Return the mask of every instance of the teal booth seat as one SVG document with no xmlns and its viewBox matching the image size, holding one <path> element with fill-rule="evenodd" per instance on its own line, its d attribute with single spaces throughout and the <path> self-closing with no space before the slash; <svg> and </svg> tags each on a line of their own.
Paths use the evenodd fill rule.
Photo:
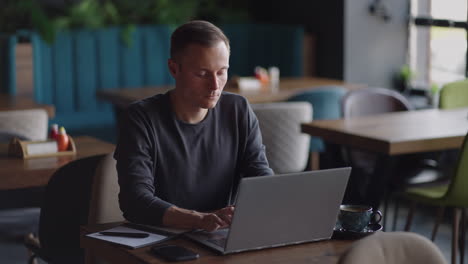
<svg viewBox="0 0 468 264">
<path fill-rule="evenodd" d="M 43 41 L 37 33 L 29 33 L 33 49 L 34 98 L 37 102 L 56 105 L 56 116 L 52 122 L 62 125 L 75 134 L 92 134 L 91 128 L 114 127 L 115 121 L 111 105 L 97 100 L 96 92 L 100 90 L 130 88 L 174 84 L 167 68 L 167 59 L 169 58 L 170 38 L 173 28 L 166 25 L 149 25 L 147 26 L 137 26 L 131 37 L 131 44 L 127 45 L 121 42 L 121 28 L 114 27 L 96 30 L 74 30 L 58 33 L 54 43 L 50 45 Z M 254 66 L 279 66 L 282 76 L 299 76 L 303 75 L 302 51 L 304 31 L 302 27 L 285 25 L 247 24 L 227 24 L 220 26 L 230 39 L 231 47 L 230 75 L 253 75 Z M 0 59 L 4 58 L 6 69 L 0 75 L 0 84 L 5 92 L 14 95 L 16 87 L 14 83 L 15 77 L 14 48 L 16 37 L 9 40 L 0 42 Z M 13 47 L 7 53 L 6 43 Z M 11 54 L 4 57 L 4 53 Z"/>
<path fill-rule="evenodd" d="M 347 91 L 345 88 L 338 86 L 322 86 L 324 87 L 315 88 L 311 90 L 295 95 L 288 99 L 288 101 L 303 101 L 308 102 L 312 104 L 313 110 L 313 116 L 312 120 L 337 119 L 341 119 L 341 100 Z M 315 137 L 311 137 L 310 152 L 323 152 L 325 149 L 325 145 L 322 139 Z"/>
<path fill-rule="evenodd" d="M 58 34 L 54 43 L 50 45 L 44 42 L 37 34 L 33 34 L 31 40 L 33 47 L 34 73 L 34 92 L 35 98 L 38 102 L 56 105 L 56 118 L 52 121 L 66 127 L 71 131 L 86 133 L 86 129 L 108 126 L 113 127 L 114 119 L 111 106 L 96 99 L 96 92 L 100 90 L 126 88 L 131 88 L 155 85 L 171 84 L 173 81 L 167 69 L 167 55 L 169 48 L 171 30 L 166 26 L 142 26 L 136 28 L 131 37 L 132 41 L 131 45 L 125 45 L 121 40 L 121 32 L 119 28 L 110 28 L 98 30 L 75 30 Z"/>
</svg>

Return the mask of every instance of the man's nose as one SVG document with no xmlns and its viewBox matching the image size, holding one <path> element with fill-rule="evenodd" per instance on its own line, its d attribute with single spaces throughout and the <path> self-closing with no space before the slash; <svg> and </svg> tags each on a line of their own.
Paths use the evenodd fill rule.
<svg viewBox="0 0 468 264">
<path fill-rule="evenodd" d="M 217 76 L 211 76 L 209 83 L 210 82 L 209 88 L 210 87 L 211 90 L 217 90 L 219 86 L 219 82 Z"/>
</svg>

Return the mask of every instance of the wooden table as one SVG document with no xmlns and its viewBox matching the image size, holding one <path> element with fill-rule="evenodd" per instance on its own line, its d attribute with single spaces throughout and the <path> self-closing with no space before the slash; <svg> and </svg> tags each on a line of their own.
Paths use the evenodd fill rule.
<svg viewBox="0 0 468 264">
<path fill-rule="evenodd" d="M 392 113 L 338 120 L 321 120 L 302 125 L 302 131 L 311 135 L 321 137 L 327 142 L 370 151 L 381 155 L 382 164 L 388 163 L 388 158 L 397 155 L 422 152 L 437 151 L 460 148 L 464 138 L 468 131 L 468 107 L 452 110 L 445 110 L 433 109 Z M 368 200 L 376 207 L 382 198 L 383 192 L 382 188 L 386 183 L 385 175 L 389 172 L 381 170 L 376 172 L 370 185 Z"/>
<path fill-rule="evenodd" d="M 342 86 L 348 89 L 358 89 L 364 87 L 364 85 L 349 84 L 339 80 L 328 79 L 322 78 L 305 77 L 301 78 L 281 78 L 278 92 L 274 92 L 267 86 L 263 87 L 257 91 L 248 91 L 250 92 L 241 91 L 233 86 L 232 84 L 227 84 L 224 90 L 242 95 L 248 99 L 250 103 L 260 103 L 282 101 L 300 92 L 328 85 L 335 85 Z M 158 87 L 133 88 L 114 90 L 102 90 L 97 93 L 98 98 L 111 102 L 115 106 L 121 108 L 126 108 L 131 103 L 160 93 L 164 93 L 169 90 L 175 88 L 172 86 L 162 86 Z"/>
<path fill-rule="evenodd" d="M 239 94 L 247 98 L 250 103 L 263 103 L 283 101 L 298 93 L 320 87 L 332 85 L 341 86 L 351 90 L 365 87 L 365 85 L 351 84 L 338 80 L 311 77 L 293 78 L 286 78 L 281 78 L 278 91 L 275 92 L 270 89 L 269 86 L 265 86 L 256 91 L 242 91 L 235 87 L 232 82 L 228 82 L 224 90 L 230 92 Z M 124 110 L 133 102 L 139 100 L 158 94 L 164 93 L 174 88 L 174 86 L 160 86 L 158 87 L 130 88 L 111 90 L 102 90 L 97 92 L 97 97 L 102 100 L 110 102 L 113 106 L 115 116 L 118 123 L 121 122 Z"/>
<path fill-rule="evenodd" d="M 8 190 L 24 188 L 45 186 L 54 172 L 62 166 L 74 160 L 95 155 L 111 153 L 115 147 L 113 144 L 102 141 L 92 137 L 85 136 L 75 137 L 74 139 L 77 151 L 77 155 L 69 156 L 52 157 L 42 158 L 36 158 L 25 160 L 14 157 L 8 157 L 7 153 L 8 149 L 8 144 L 0 144 L 0 190 Z"/>
<path fill-rule="evenodd" d="M 468 130 L 468 108 L 460 108 L 462 109 L 450 110 L 429 109 L 425 110 L 400 112 L 353 118 L 344 120 L 320 120 L 302 125 L 302 131 L 309 134 L 320 137 L 327 141 L 338 144 L 345 145 L 387 155 L 394 155 L 450 149 L 460 148 L 464 138 Z"/>
<path fill-rule="evenodd" d="M 332 240 L 295 245 L 240 253 L 224 256 L 217 255 L 215 252 L 208 249 L 188 240 L 180 238 L 166 243 L 181 245 L 190 249 L 200 254 L 200 259 L 186 263 L 206 263 L 210 264 L 221 263 L 225 264 L 232 263 L 238 264 L 247 263 L 254 263 L 258 264 L 265 263 L 337 263 L 339 257 L 351 244 L 352 240 Z M 99 240 L 86 237 L 85 234 L 91 233 L 103 230 L 118 225 L 114 224 L 91 225 L 81 227 L 81 237 L 80 241 L 81 247 L 85 249 L 86 253 L 116 264 L 123 263 L 127 264 L 138 263 L 167 263 L 155 257 L 149 252 L 150 246 L 137 249 L 128 249 Z"/>
<path fill-rule="evenodd" d="M 42 104 L 35 102 L 32 98 L 24 96 L 13 96 L 2 94 L 0 94 L 0 111 L 22 110 L 39 108 L 46 110 L 50 119 L 55 116 L 55 107 L 52 105 Z"/>
</svg>

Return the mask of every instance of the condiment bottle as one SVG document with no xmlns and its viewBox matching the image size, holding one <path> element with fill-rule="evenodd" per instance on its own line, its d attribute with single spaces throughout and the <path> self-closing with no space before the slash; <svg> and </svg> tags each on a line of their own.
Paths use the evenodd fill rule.
<svg viewBox="0 0 468 264">
<path fill-rule="evenodd" d="M 52 139 L 56 140 L 57 138 L 58 132 L 59 134 L 58 124 L 52 124 L 51 127 L 49 135 L 49 138 Z"/>
<path fill-rule="evenodd" d="M 61 151 L 65 151 L 68 149 L 69 143 L 69 139 L 68 135 L 67 135 L 64 127 L 60 127 L 59 133 L 58 133 L 56 141 L 57 141 L 58 146 L 58 150 Z"/>
</svg>

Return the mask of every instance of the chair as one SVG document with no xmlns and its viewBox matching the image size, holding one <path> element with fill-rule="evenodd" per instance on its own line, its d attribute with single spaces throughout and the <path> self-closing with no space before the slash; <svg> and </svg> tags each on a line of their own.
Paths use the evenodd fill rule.
<svg viewBox="0 0 468 264">
<path fill-rule="evenodd" d="M 266 154 L 271 168 L 277 173 L 286 173 L 303 171 L 307 165 L 308 149 L 310 140 L 310 136 L 301 133 L 300 123 L 310 122 L 312 118 L 312 108 L 309 103 L 299 102 L 281 102 L 279 103 L 253 104 L 252 108 L 258 119 L 262 135 L 263 143 L 266 148 Z"/>
<path fill-rule="evenodd" d="M 468 107 L 468 80 L 459 81 L 450 83 L 443 86 L 440 92 L 439 103 L 439 109 L 450 109 L 464 107 Z"/>
<path fill-rule="evenodd" d="M 118 205 L 118 193 L 117 174 L 112 154 L 94 156 L 74 161 L 62 167 L 54 173 L 46 188 L 46 194 L 40 217 L 39 234 L 39 240 L 30 234 L 25 240 L 25 246 L 33 252 L 30 263 L 34 261 L 36 256 L 50 263 L 83 263 L 85 258 L 84 254 L 79 244 L 80 236 L 79 226 L 88 224 L 121 221 L 124 219 Z"/>
<path fill-rule="evenodd" d="M 98 165 L 93 180 L 88 223 L 96 223 L 96 224 L 112 222 L 124 221 L 123 214 L 120 209 L 118 201 L 118 195 L 120 191 L 120 187 L 118 183 L 118 179 L 116 167 L 116 162 L 113 156 L 113 152 L 104 156 Z"/>
<path fill-rule="evenodd" d="M 354 243 L 339 259 L 339 264 L 366 264 L 375 263 L 384 264 L 388 263 L 409 264 L 419 263 L 430 264 L 445 264 L 446 262 L 439 248 L 426 238 L 418 234 L 407 232 L 379 232 Z"/>
<path fill-rule="evenodd" d="M 449 83 L 443 86 L 440 91 L 439 106 L 440 109 L 452 109 L 464 107 L 468 107 L 468 79 L 465 80 Z M 457 161 L 459 155 L 458 150 L 453 149 L 451 150 L 446 150 L 439 153 L 438 160 L 440 166 L 447 175 L 453 174 L 453 169 Z"/>
<path fill-rule="evenodd" d="M 4 190 L 0 191 L 0 233 L 5 237 L 15 238 L 21 236 L 29 232 L 36 232 L 37 230 L 40 208 L 44 187 L 10 190 Z M 29 110 L 0 111 L 0 143 L 8 143 L 12 138 L 16 137 L 22 140 L 43 140 L 47 138 L 48 116 L 46 111 L 42 109 L 33 109 Z"/>
<path fill-rule="evenodd" d="M 343 97 L 342 104 L 342 115 L 344 119 L 347 119 L 360 116 L 374 115 L 388 112 L 407 111 L 412 109 L 411 105 L 405 97 L 399 93 L 395 91 L 383 88 L 367 88 L 349 92 Z M 370 153 L 354 150 L 347 149 L 346 158 L 350 164 L 362 169 L 368 174 L 372 173 L 376 160 L 376 156 Z"/>
<path fill-rule="evenodd" d="M 342 98 L 346 93 L 346 89 L 339 86 L 322 86 L 324 87 L 315 88 L 311 90 L 299 93 L 289 98 L 288 101 L 293 102 L 301 101 L 308 102 L 313 106 L 313 120 L 336 119 L 341 118 L 341 105 L 340 103 Z M 314 170 L 320 167 L 320 162 L 319 153 L 325 152 L 325 144 L 322 139 L 315 137 L 311 137 L 310 142 L 310 167 Z"/>
<path fill-rule="evenodd" d="M 383 88 L 367 88 L 349 92 L 342 100 L 342 105 L 343 117 L 346 119 L 360 116 L 364 116 L 392 112 L 413 110 L 410 104 L 405 97 L 396 91 Z M 392 169 L 398 169 L 393 173 L 399 177 L 392 177 L 391 188 L 396 189 L 402 189 L 414 185 L 436 183 L 442 180 L 437 166 L 437 162 L 417 154 L 399 156 L 396 165 Z M 372 153 L 356 150 L 347 149 L 344 150 L 345 159 L 353 166 L 353 172 L 348 185 L 347 193 L 345 199 L 347 200 L 363 202 L 364 193 L 366 184 L 370 179 L 376 168 L 378 156 Z M 393 225 L 395 229 L 398 208 L 398 203 L 396 203 Z M 386 211 L 388 206 L 388 196 L 385 200 L 384 211 Z M 384 227 L 385 229 L 386 218 L 384 218 Z"/>
<path fill-rule="evenodd" d="M 407 189 L 405 193 L 405 198 L 412 201 L 405 228 L 405 230 L 409 230 L 412 222 L 415 207 L 417 203 L 421 203 L 434 206 L 438 206 L 440 209 L 437 218 L 437 223 L 439 223 L 445 207 L 453 207 L 454 211 L 452 231 L 452 263 L 456 262 L 458 237 L 459 233 L 459 225 L 460 227 L 461 240 L 460 249 L 460 263 L 463 263 L 464 253 L 465 228 L 466 214 L 466 209 L 468 206 L 468 193 L 466 190 L 466 186 L 468 186 L 468 133 L 465 137 L 459 156 L 454 174 L 449 184 L 441 185 L 434 187 L 416 187 Z M 438 225 L 433 228 L 432 236 L 433 241 L 437 232 Z M 461 214 L 462 221 L 460 224 L 460 212 Z"/>
<path fill-rule="evenodd" d="M 341 106 L 343 118 L 347 119 L 355 117 L 384 113 L 388 112 L 405 111 L 410 110 L 411 106 L 405 97 L 395 91 L 383 88 L 365 88 L 347 93 L 343 98 Z M 365 186 L 374 172 L 378 156 L 372 153 L 347 148 L 343 150 L 344 158 L 353 168 L 353 171 L 348 186 L 345 198 L 346 202 L 356 203 L 362 203 L 366 192 Z"/>
<path fill-rule="evenodd" d="M 342 114 L 344 118 L 348 118 L 360 116 L 372 115 L 382 113 L 413 110 L 408 100 L 402 95 L 396 91 L 384 88 L 365 88 L 348 92 L 342 100 Z"/>
<path fill-rule="evenodd" d="M 29 110 L 22 110 L 4 111 L 0 111 L 0 132 L 6 135 L 17 136 L 24 139 L 31 140 L 44 140 L 47 138 L 48 122 L 48 115 L 46 110 L 42 109 L 31 109 Z M 9 141 L 10 138 L 4 137 L 2 141 L 5 142 Z"/>
</svg>

